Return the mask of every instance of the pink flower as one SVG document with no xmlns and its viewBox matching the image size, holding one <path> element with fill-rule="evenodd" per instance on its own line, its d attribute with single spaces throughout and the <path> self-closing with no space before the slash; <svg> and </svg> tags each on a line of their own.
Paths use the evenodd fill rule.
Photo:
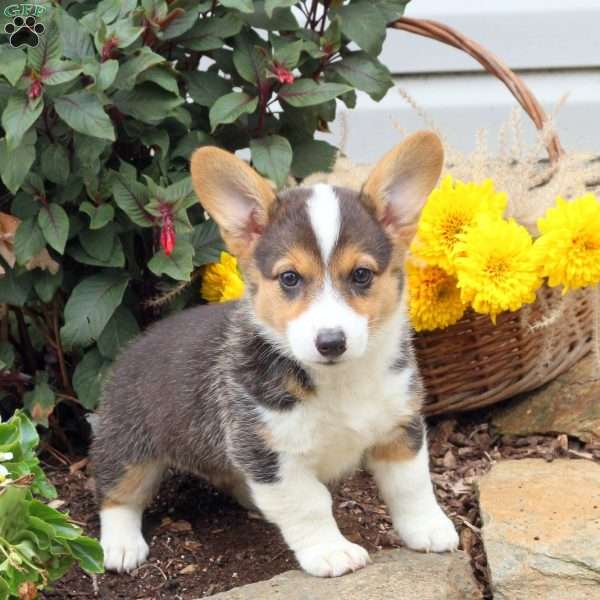
<svg viewBox="0 0 600 600">
<path fill-rule="evenodd" d="M 34 100 L 38 98 L 42 93 L 43 87 L 42 82 L 38 79 L 34 79 L 31 84 L 27 93 L 29 100 Z"/>
<path fill-rule="evenodd" d="M 275 63 L 271 69 L 272 72 L 278 80 L 280 82 L 283 84 L 292 84 L 295 79 L 293 73 L 285 67 L 279 64 Z"/>
<path fill-rule="evenodd" d="M 166 256 L 170 256 L 176 244 L 176 235 L 174 227 L 172 211 L 170 205 L 166 204 L 162 204 L 160 210 L 162 218 L 162 222 L 160 236 L 160 243 L 164 251 Z"/>
</svg>

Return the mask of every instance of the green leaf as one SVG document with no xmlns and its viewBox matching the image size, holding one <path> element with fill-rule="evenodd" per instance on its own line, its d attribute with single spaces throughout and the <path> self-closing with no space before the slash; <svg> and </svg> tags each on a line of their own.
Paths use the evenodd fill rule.
<svg viewBox="0 0 600 600">
<path fill-rule="evenodd" d="M 6 46 L 7 47 L 0 47 L 0 76 L 4 76 L 13 87 L 15 85 L 22 75 L 26 65 L 27 58 L 25 53 L 18 49 Z"/>
<path fill-rule="evenodd" d="M 68 180 L 70 175 L 70 161 L 68 152 L 66 148 L 60 144 L 56 143 L 50 143 L 44 150 L 41 155 L 41 169 L 44 177 L 54 183 L 61 185 L 65 184 Z"/>
<path fill-rule="evenodd" d="M 298 178 L 303 178 L 315 172 L 326 172 L 331 171 L 335 163 L 337 152 L 337 148 L 322 140 L 310 140 L 294 146 L 293 155 L 293 160 L 291 168 L 293 175 Z"/>
<path fill-rule="evenodd" d="M 94 410 L 97 406 L 101 391 L 101 385 L 109 365 L 99 352 L 97 348 L 94 348 L 85 354 L 83 358 L 78 364 L 73 375 L 73 385 L 79 401 L 87 410 Z"/>
<path fill-rule="evenodd" d="M 18 272 L 14 269 L 9 268 L 0 279 L 0 303 L 16 306 L 23 306 L 27 300 L 33 285 L 34 276 L 32 272 L 28 271 L 24 271 Z"/>
<path fill-rule="evenodd" d="M 218 227 L 213 220 L 208 220 L 194 227 L 191 240 L 194 250 L 193 262 L 195 267 L 219 261 L 221 251 L 225 250 L 225 246 L 220 234 Z"/>
<path fill-rule="evenodd" d="M 82 67 L 69 61 L 61 61 L 51 62 L 42 69 L 40 75 L 44 85 L 52 86 L 66 83 L 76 78 L 82 71 Z"/>
<path fill-rule="evenodd" d="M 292 69 L 297 66 L 301 52 L 305 48 L 305 43 L 303 40 L 299 40 L 291 42 L 286 38 L 280 38 L 273 36 L 271 40 L 274 53 L 274 57 L 276 61 L 284 66 L 288 69 Z"/>
<path fill-rule="evenodd" d="M 66 213 L 62 207 L 55 203 L 52 203 L 47 206 L 42 207 L 38 215 L 38 223 L 43 233 L 46 240 L 51 247 L 59 253 L 63 255 L 69 231 L 69 220 Z"/>
<path fill-rule="evenodd" d="M 219 124 L 225 124 L 235 122 L 241 115 L 254 112 L 258 105 L 258 98 L 254 97 L 242 92 L 232 92 L 218 99 L 210 109 L 209 116 L 212 131 L 214 131 Z"/>
<path fill-rule="evenodd" d="M 34 423 L 48 428 L 48 418 L 53 412 L 55 405 L 55 395 L 47 381 L 41 381 L 35 385 L 34 390 L 24 394 L 23 401 L 24 406 L 31 416 Z"/>
<path fill-rule="evenodd" d="M 277 188 L 281 188 L 286 183 L 292 161 L 292 149 L 288 140 L 282 136 L 276 135 L 273 135 L 251 140 L 250 145 L 253 166 L 261 173 L 274 182 Z"/>
<path fill-rule="evenodd" d="M 209 145 L 218 145 L 215 139 L 202 131 L 193 131 L 185 135 L 174 149 L 171 155 L 171 159 L 178 158 L 182 158 L 189 160 L 192 153 L 195 150 L 199 147 Z"/>
<path fill-rule="evenodd" d="M 66 347 L 70 348 L 74 346 L 88 346 L 101 335 L 104 328 L 121 302 L 129 281 L 129 277 L 127 273 L 112 270 L 103 272 L 85 279 L 76 286 L 66 304 L 64 313 L 65 323 L 61 330 L 61 336 Z"/>
<path fill-rule="evenodd" d="M 53 274 L 45 270 L 36 276 L 34 284 L 35 291 L 42 302 L 47 303 L 51 302 L 56 292 L 59 288 L 62 282 L 62 270 L 55 274 Z"/>
<path fill-rule="evenodd" d="M 31 103 L 27 98 L 25 94 L 18 94 L 10 97 L 6 107 L 3 112 L 1 122 L 6 134 L 6 141 L 9 149 L 13 150 L 19 146 L 25 134 L 37 120 L 41 114 L 44 106 L 41 98 Z"/>
<path fill-rule="evenodd" d="M 80 564 L 81 568 L 90 573 L 104 573 L 103 563 L 104 559 L 102 549 L 100 545 L 97 541 L 85 536 L 80 537 L 69 544 L 71 551 Z"/>
<path fill-rule="evenodd" d="M 93 56 L 95 52 L 90 34 L 81 24 L 78 20 L 74 18 L 63 9 L 55 6 L 53 10 L 56 16 L 61 38 L 63 43 L 63 52 L 64 56 L 70 59 L 80 61 L 86 58 Z"/>
<path fill-rule="evenodd" d="M 46 241 L 44 235 L 35 218 L 30 218 L 21 222 L 15 233 L 14 244 L 14 248 L 17 264 L 24 265 L 32 258 L 41 252 L 46 246 Z"/>
<path fill-rule="evenodd" d="M 372 3 L 381 14 L 385 22 L 388 23 L 402 17 L 405 11 L 406 6 L 410 0 L 374 0 Z"/>
<path fill-rule="evenodd" d="M 5 369 L 10 369 L 14 363 L 14 359 L 15 355 L 13 347 L 10 342 L 4 341 L 0 341 L 0 363 L 3 365 L 0 370 Z"/>
<path fill-rule="evenodd" d="M 46 27 L 44 34 L 39 37 L 39 42 L 37 46 L 29 49 L 29 63 L 37 73 L 41 73 L 44 68 L 52 62 L 60 60 L 62 53 L 61 35 L 55 22 L 51 21 Z"/>
<path fill-rule="evenodd" d="M 297 107 L 304 107 L 323 103 L 351 90 L 352 88 L 348 85 L 333 83 L 319 83 L 311 79 L 299 79 L 292 84 L 283 86 L 279 91 L 279 97 L 292 106 Z"/>
<path fill-rule="evenodd" d="M 389 70 L 377 60 L 372 58 L 366 52 L 355 52 L 343 57 L 343 60 L 335 63 L 330 68 L 331 72 L 338 74 L 345 81 L 352 86 L 368 93 L 374 100 L 378 101 L 384 97 L 389 88 L 393 86 L 393 82 Z"/>
<path fill-rule="evenodd" d="M 143 72 L 165 61 L 164 57 L 155 53 L 148 47 L 144 45 L 133 58 L 131 58 L 120 66 L 114 85 L 118 89 L 131 90 L 135 85 L 137 77 Z"/>
<path fill-rule="evenodd" d="M 197 105 L 211 107 L 218 99 L 231 91 L 231 83 L 226 80 L 213 71 L 197 71 L 187 75 L 188 90 L 190 95 Z"/>
<path fill-rule="evenodd" d="M 98 341 L 98 349 L 103 356 L 109 359 L 114 359 L 122 348 L 139 333 L 139 327 L 135 318 L 129 309 L 123 306 L 119 306 L 104 329 Z"/>
<path fill-rule="evenodd" d="M 66 123 L 76 131 L 94 137 L 115 141 L 115 136 L 114 129 L 111 120 L 105 112 L 97 96 L 90 92 L 84 91 L 80 91 L 56 99 L 54 106 L 57 113 Z"/>
<path fill-rule="evenodd" d="M 96 87 L 100 90 L 105 90 L 113 84 L 116 78 L 119 67 L 118 60 L 110 59 L 100 65 L 98 73 L 95 79 L 96 81 Z"/>
<path fill-rule="evenodd" d="M 160 31 L 159 36 L 161 40 L 168 40 L 176 38 L 188 31 L 197 21 L 199 16 L 200 11 L 200 7 L 193 7 L 188 5 L 184 8 L 185 12 L 171 21 L 169 23 L 165 28 Z"/>
<path fill-rule="evenodd" d="M 104 203 L 97 206 L 88 201 L 84 201 L 80 207 L 80 211 L 86 213 L 90 218 L 90 224 L 89 226 L 91 230 L 101 229 L 107 224 L 111 222 L 114 218 L 114 209 L 112 205 L 107 203 Z"/>
<path fill-rule="evenodd" d="M 153 83 L 161 87 L 165 90 L 173 94 L 178 95 L 180 94 L 177 78 L 168 66 L 163 66 L 161 65 L 140 74 L 137 81 L 141 83 L 148 81 Z"/>
<path fill-rule="evenodd" d="M 118 109 L 123 113 L 150 125 L 158 125 L 174 112 L 176 108 L 184 104 L 184 99 L 176 96 L 168 92 L 149 83 L 136 86 L 132 91 L 119 91 L 113 96 L 113 100 Z"/>
<path fill-rule="evenodd" d="M 241 34 L 236 40 L 236 46 L 233 55 L 233 61 L 237 71 L 243 79 L 258 86 L 266 79 L 266 73 L 268 62 L 268 55 L 263 46 L 259 45 L 259 40 L 247 35 Z"/>
<path fill-rule="evenodd" d="M 167 257 L 162 249 L 149 261 L 148 268 L 157 275 L 167 275 L 177 280 L 184 281 L 190 281 L 193 268 L 193 259 L 194 249 L 190 242 L 184 239 L 178 239 L 171 255 Z"/>
<path fill-rule="evenodd" d="M 338 14 L 341 19 L 341 30 L 346 37 L 355 42 L 362 49 L 374 57 L 380 54 L 386 31 L 386 22 L 380 12 L 374 8 L 372 2 L 365 1 L 353 2 L 338 9 Z"/>
<path fill-rule="evenodd" d="M 154 219 L 148 214 L 144 208 L 149 200 L 149 191 L 145 186 L 136 180 L 134 176 L 131 176 L 122 171 L 120 172 L 113 172 L 114 176 L 112 189 L 114 199 L 117 205 L 137 225 L 144 227 L 149 227 L 153 225 Z"/>
<path fill-rule="evenodd" d="M 297 0 L 265 0 L 264 5 L 264 9 L 268 17 L 272 18 L 274 10 L 277 8 L 286 7 L 291 7 L 296 4 Z"/>
<path fill-rule="evenodd" d="M 256 0 L 254 3 L 254 12 L 251 14 L 242 14 L 242 17 L 249 26 L 255 29 L 262 29 L 268 31 L 296 31 L 301 28 L 292 11 L 289 7 L 282 7 L 273 9 L 271 18 L 266 12 L 265 2 L 261 0 Z"/>
<path fill-rule="evenodd" d="M 100 267 L 110 267 L 123 268 L 125 265 L 125 257 L 121 241 L 118 237 L 114 237 L 106 258 L 99 258 L 91 255 L 80 245 L 76 244 L 69 248 L 68 254 L 80 263 Z"/>
<path fill-rule="evenodd" d="M 79 233 L 79 238 L 83 248 L 88 254 L 102 261 L 107 260 L 110 256 L 112 252 L 115 238 L 115 229 L 113 225 L 108 225 L 103 228 L 95 230 L 84 230 Z"/>
<path fill-rule="evenodd" d="M 227 8 L 233 8 L 245 13 L 251 13 L 254 11 L 253 0 L 221 0 L 222 5 Z"/>
<path fill-rule="evenodd" d="M 0 175 L 3 182 L 8 189 L 12 194 L 16 194 L 20 188 L 28 174 L 35 159 L 36 155 L 35 144 L 37 137 L 35 130 L 30 130 L 24 137 L 20 145 L 15 149 L 8 149 L 6 139 L 0 140 Z"/>
<path fill-rule="evenodd" d="M 220 16 L 200 19 L 200 21 L 184 34 L 178 38 L 178 44 L 190 50 L 203 51 L 220 48 L 223 44 L 223 39 L 237 35 L 243 27 L 243 23 L 238 14 L 232 11 L 228 11 L 224 16 Z"/>
</svg>

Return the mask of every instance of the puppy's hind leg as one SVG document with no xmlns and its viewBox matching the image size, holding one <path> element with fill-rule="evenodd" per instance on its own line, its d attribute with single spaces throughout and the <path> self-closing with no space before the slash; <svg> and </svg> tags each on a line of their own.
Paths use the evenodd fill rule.
<svg viewBox="0 0 600 600">
<path fill-rule="evenodd" d="M 125 468 L 122 475 L 114 484 L 103 490 L 103 498 L 100 511 L 101 533 L 101 542 L 104 552 L 104 561 L 106 569 L 121 572 L 129 572 L 147 559 L 149 549 L 141 530 L 143 509 L 150 501 L 160 482 L 165 468 L 155 461 L 147 463 L 130 465 Z"/>
</svg>

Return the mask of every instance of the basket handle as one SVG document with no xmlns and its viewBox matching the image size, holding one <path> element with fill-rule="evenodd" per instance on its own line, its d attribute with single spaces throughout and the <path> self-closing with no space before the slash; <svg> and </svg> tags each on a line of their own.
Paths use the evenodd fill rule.
<svg viewBox="0 0 600 600">
<path fill-rule="evenodd" d="M 403 30 L 443 42 L 467 53 L 480 63 L 484 69 L 502 81 L 529 116 L 538 130 L 542 131 L 548 120 L 547 115 L 525 82 L 506 65 L 478 43 L 446 25 L 432 20 L 418 19 L 403 17 L 388 24 L 388 27 Z M 557 134 L 553 132 L 544 140 L 550 161 L 553 165 L 557 164 L 564 152 Z"/>
</svg>

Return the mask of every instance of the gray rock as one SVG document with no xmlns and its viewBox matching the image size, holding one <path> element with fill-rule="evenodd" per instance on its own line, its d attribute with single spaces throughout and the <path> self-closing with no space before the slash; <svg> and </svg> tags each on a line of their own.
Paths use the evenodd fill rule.
<svg viewBox="0 0 600 600">
<path fill-rule="evenodd" d="M 421 554 L 403 549 L 382 551 L 374 556 L 374 563 L 359 571 L 337 578 L 325 579 L 313 577 L 299 571 L 289 571 L 266 581 L 248 585 L 211 596 L 211 600 L 432 600 L 481 600 L 481 595 L 474 581 L 468 557 L 461 552 L 450 554 Z"/>
<path fill-rule="evenodd" d="M 495 413 L 492 421 L 502 434 L 523 435 L 541 433 L 566 433 L 587 442 L 600 442 L 600 370 L 595 356 L 590 354 L 550 383 L 520 399 L 499 407 Z"/>
<path fill-rule="evenodd" d="M 479 483 L 479 496 L 483 522 L 483 540 L 490 568 L 494 600 L 600 600 L 600 464 L 581 460 L 558 460 L 551 463 L 536 459 L 499 462 Z"/>
</svg>

